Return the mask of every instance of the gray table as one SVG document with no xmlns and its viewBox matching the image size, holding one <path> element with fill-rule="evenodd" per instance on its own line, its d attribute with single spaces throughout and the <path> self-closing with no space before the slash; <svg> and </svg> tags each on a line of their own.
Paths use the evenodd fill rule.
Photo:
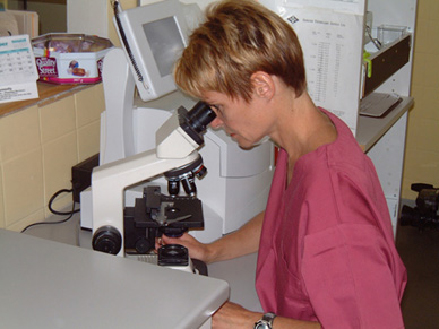
<svg viewBox="0 0 439 329">
<path fill-rule="evenodd" d="M 21 328 L 75 328 L 152 328 L 156 329 L 199 328 L 219 306 L 225 302 L 229 296 L 229 286 L 225 281 L 165 268 L 93 251 L 57 242 L 49 241 L 23 234 L 0 230 L 0 326 L 8 329 Z"/>
</svg>

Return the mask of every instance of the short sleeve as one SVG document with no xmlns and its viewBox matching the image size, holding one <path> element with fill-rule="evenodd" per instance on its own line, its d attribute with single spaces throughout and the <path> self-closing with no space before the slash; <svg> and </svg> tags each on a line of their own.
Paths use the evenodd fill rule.
<svg viewBox="0 0 439 329">
<path fill-rule="evenodd" d="M 305 237 L 302 262 L 302 274 L 304 283 L 315 312 L 322 326 L 327 329 L 334 328 L 340 329 L 347 328 L 368 328 L 379 329 L 404 328 L 398 295 L 400 287 L 396 286 L 393 273 L 389 264 L 392 260 L 392 255 L 384 239 L 375 226 L 362 224 L 341 224 Z"/>
</svg>

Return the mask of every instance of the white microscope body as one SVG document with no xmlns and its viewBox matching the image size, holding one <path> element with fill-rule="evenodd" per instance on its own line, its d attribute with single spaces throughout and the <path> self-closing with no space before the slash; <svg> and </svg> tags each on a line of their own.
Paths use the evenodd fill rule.
<svg viewBox="0 0 439 329">
<path fill-rule="evenodd" d="M 93 207 L 93 220 L 94 228 L 93 245 L 94 249 L 114 254 L 123 255 L 124 251 L 123 245 L 124 229 L 123 225 L 124 191 L 127 187 L 152 178 L 163 173 L 196 161 L 200 157 L 196 151 L 202 142 L 202 131 L 195 131 L 198 136 L 199 141 L 194 140 L 182 126 L 182 115 L 181 111 L 175 111 L 171 117 L 157 132 L 157 148 L 104 165 L 98 167 L 94 170 L 92 179 Z M 214 112 L 211 110 L 210 122 L 215 116 Z M 190 133 L 194 131 L 190 126 Z M 209 107 L 204 104 L 205 109 Z"/>
</svg>

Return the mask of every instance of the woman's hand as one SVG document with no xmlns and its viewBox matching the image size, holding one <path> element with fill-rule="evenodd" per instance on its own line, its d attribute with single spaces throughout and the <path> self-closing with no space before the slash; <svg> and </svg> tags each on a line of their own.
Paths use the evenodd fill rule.
<svg viewBox="0 0 439 329">
<path fill-rule="evenodd" d="M 238 230 L 225 235 L 217 240 L 207 244 L 201 243 L 192 236 L 185 232 L 181 237 L 169 237 L 164 235 L 160 238 L 156 238 L 156 250 L 160 248 L 163 244 L 179 244 L 184 246 L 189 250 L 189 254 L 191 258 L 200 260 L 209 263 L 236 258 L 257 251 L 259 246 L 260 233 L 265 212 L 261 212 L 250 220 Z"/>
<path fill-rule="evenodd" d="M 156 241 L 156 249 L 160 248 L 162 245 L 169 244 L 179 244 L 184 246 L 188 249 L 190 258 L 196 259 L 201 261 L 208 262 L 208 249 L 207 245 L 199 242 L 192 236 L 185 232 L 182 236 L 178 237 L 170 237 L 163 235 L 160 240 Z"/>
<path fill-rule="evenodd" d="M 258 313 L 249 311 L 243 308 L 241 305 L 229 302 L 226 302 L 213 316 L 213 329 L 230 329 L 228 328 L 252 329 L 255 323 L 262 317 L 262 313 Z"/>
<path fill-rule="evenodd" d="M 252 312 L 243 308 L 242 306 L 231 302 L 226 302 L 213 316 L 213 329 L 252 329 L 257 321 L 261 319 L 263 315 L 263 313 Z M 277 316 L 274 322 L 274 327 L 279 329 L 286 328 L 309 329 L 320 329 L 321 327 L 318 322 L 304 321 Z"/>
</svg>

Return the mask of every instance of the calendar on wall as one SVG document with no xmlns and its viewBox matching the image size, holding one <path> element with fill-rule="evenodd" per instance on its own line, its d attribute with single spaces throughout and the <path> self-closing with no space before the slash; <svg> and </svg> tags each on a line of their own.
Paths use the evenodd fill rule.
<svg viewBox="0 0 439 329">
<path fill-rule="evenodd" d="M 33 51 L 27 35 L 16 35 L 18 36 L 0 37 L 0 103 L 16 101 L 38 97 L 36 82 L 38 78 Z"/>
</svg>

